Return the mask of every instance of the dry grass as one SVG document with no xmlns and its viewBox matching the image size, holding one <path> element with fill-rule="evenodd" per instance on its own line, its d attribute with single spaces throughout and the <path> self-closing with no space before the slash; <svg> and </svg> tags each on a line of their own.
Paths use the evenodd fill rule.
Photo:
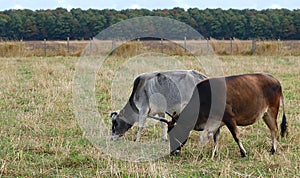
<svg viewBox="0 0 300 178">
<path fill-rule="evenodd" d="M 268 151 L 271 147 L 270 134 L 265 124 L 261 121 L 250 127 L 240 128 L 242 141 L 250 157 L 240 158 L 238 147 L 225 127 L 221 130 L 220 153 L 214 160 L 210 159 L 213 143 L 203 146 L 199 144 L 199 132 L 193 132 L 181 155 L 177 157 L 165 157 L 153 162 L 136 163 L 117 160 L 106 155 L 94 147 L 84 138 L 73 114 L 72 95 L 72 82 L 74 71 L 78 58 L 64 57 L 0 58 L 0 150 L 0 177 L 110 177 L 229 177 L 300 177 L 300 114 L 299 110 L 300 102 L 300 57 L 270 57 L 250 56 L 246 57 L 228 56 L 220 57 L 225 75 L 253 72 L 267 72 L 272 74 L 282 82 L 285 97 L 286 109 L 289 125 L 289 134 L 287 138 L 281 139 L 278 144 L 278 150 L 274 156 L 270 155 Z M 127 59 L 112 56 L 103 65 L 98 75 L 96 95 L 101 114 L 105 115 L 115 107 L 110 104 L 111 80 Z M 192 57 L 184 57 L 174 56 L 188 68 L 202 70 Z M 146 141 L 160 135 L 160 129 L 157 125 L 159 132 L 150 128 L 144 130 L 142 140 Z M 126 134 L 127 139 L 133 139 L 136 132 L 135 127 Z"/>
<path fill-rule="evenodd" d="M 0 57 L 43 57 L 48 56 L 46 57 L 57 56 L 80 56 L 85 47 L 88 45 L 89 41 L 70 41 L 69 44 L 69 49 L 67 41 L 46 41 L 46 45 L 44 41 L 0 41 Z"/>
<path fill-rule="evenodd" d="M 245 55 L 282 56 L 299 56 L 300 41 L 256 41 L 256 51 L 253 52 L 253 40 L 242 40 L 234 39 L 232 42 L 228 40 L 220 40 L 210 39 L 212 40 L 193 41 L 195 40 L 186 41 L 187 47 L 193 46 L 203 54 L 210 53 L 212 49 L 216 55 Z M 80 56 L 84 49 L 90 45 L 90 41 L 69 41 L 69 51 L 67 41 L 46 41 L 46 47 L 44 41 L 0 41 L 0 57 L 42 57 L 49 56 L 47 57 L 56 56 Z M 113 51 L 113 55 L 121 57 L 128 57 L 133 56 L 147 52 L 157 52 L 169 55 L 190 55 L 188 51 L 184 50 L 185 45 L 185 41 L 169 41 L 165 40 L 163 41 L 159 40 L 155 41 L 148 40 L 146 41 L 136 41 L 126 42 Z M 112 41 L 103 41 L 111 50 L 121 44 L 117 42 L 113 43 Z"/>
<path fill-rule="evenodd" d="M 279 41 L 273 40 L 263 41 L 257 40 L 256 43 L 256 49 L 257 50 L 253 51 L 253 41 L 251 40 L 243 40 L 235 39 L 231 41 L 229 40 L 217 40 L 213 39 L 209 41 L 215 53 L 219 55 L 251 55 L 272 56 L 299 56 L 299 54 L 300 42 L 295 40 L 296 41 Z"/>
</svg>

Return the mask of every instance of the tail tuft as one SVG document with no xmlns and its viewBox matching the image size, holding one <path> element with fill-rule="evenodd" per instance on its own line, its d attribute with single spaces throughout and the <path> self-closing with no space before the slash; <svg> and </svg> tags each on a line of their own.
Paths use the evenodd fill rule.
<svg viewBox="0 0 300 178">
<path fill-rule="evenodd" d="M 281 126 L 281 137 L 284 137 L 286 134 L 288 125 L 287 124 L 286 117 L 284 113 L 283 115 L 282 122 L 280 126 Z"/>
</svg>

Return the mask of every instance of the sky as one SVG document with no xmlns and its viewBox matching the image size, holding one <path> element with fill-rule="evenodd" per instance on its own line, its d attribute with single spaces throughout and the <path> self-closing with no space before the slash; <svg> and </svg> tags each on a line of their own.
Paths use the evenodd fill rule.
<svg viewBox="0 0 300 178">
<path fill-rule="evenodd" d="M 127 9 L 136 9 L 145 8 L 150 10 L 157 9 L 170 9 L 174 7 L 180 7 L 186 9 L 195 7 L 199 9 L 214 8 L 218 8 L 227 9 L 231 8 L 236 9 L 258 9 L 256 10 L 269 9 L 284 8 L 292 10 L 295 9 L 300 9 L 300 0 L 248 0 L 244 1 L 238 0 L 87 0 L 83 1 L 75 0 L 0 0 L 0 11 L 11 9 L 29 9 L 33 10 L 48 9 L 54 9 L 58 7 L 62 7 L 69 10 L 73 8 L 90 9 L 88 8 L 97 9 L 114 9 L 118 10 Z"/>
</svg>

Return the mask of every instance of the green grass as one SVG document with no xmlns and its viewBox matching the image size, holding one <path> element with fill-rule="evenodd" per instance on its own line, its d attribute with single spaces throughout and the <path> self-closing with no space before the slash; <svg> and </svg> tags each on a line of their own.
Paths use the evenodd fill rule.
<svg viewBox="0 0 300 178">
<path fill-rule="evenodd" d="M 0 58 L 0 177 L 120 177 L 252 177 L 300 177 L 300 114 L 299 110 L 300 102 L 300 61 L 299 57 L 223 56 L 221 60 L 225 75 L 254 72 L 269 72 L 281 81 L 285 98 L 285 107 L 289 128 L 288 137 L 279 140 L 278 149 L 274 156 L 268 154 L 271 147 L 270 133 L 262 120 L 249 127 L 240 128 L 242 141 L 248 153 L 248 158 L 240 158 L 238 147 L 227 129 L 223 127 L 221 131 L 219 154 L 214 160 L 210 159 L 213 146 L 211 142 L 203 146 L 199 145 L 199 132 L 193 131 L 180 156 L 171 157 L 165 156 L 155 161 L 138 163 L 122 161 L 106 155 L 96 148 L 83 136 L 83 132 L 78 125 L 73 112 L 72 91 L 72 83 L 75 66 L 79 59 L 70 57 L 28 58 Z M 110 121 L 107 116 L 110 111 L 120 109 L 113 106 L 110 100 L 112 78 L 125 60 L 112 58 L 104 64 L 97 77 L 96 91 L 97 103 L 99 111 L 107 119 L 106 124 L 110 129 Z M 156 125 L 145 129 L 143 133 L 142 142 L 160 137 L 160 126 Z M 178 58 L 186 67 L 201 70 L 201 66 L 197 65 L 187 57 L 183 59 Z M 137 131 L 136 126 L 126 133 L 126 139 L 133 140 Z M 281 122 L 282 113 L 280 112 L 277 122 Z M 128 83 L 132 83 L 131 79 Z"/>
</svg>

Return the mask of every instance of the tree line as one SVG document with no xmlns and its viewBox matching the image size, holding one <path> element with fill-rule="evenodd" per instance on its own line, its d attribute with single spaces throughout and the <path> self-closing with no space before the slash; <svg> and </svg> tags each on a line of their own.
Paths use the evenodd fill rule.
<svg viewBox="0 0 300 178">
<path fill-rule="evenodd" d="M 154 10 L 142 9 L 133 9 L 119 10 L 107 9 L 101 10 L 93 9 L 83 10 L 79 8 L 74 8 L 69 11 L 63 8 L 57 8 L 53 10 L 38 10 L 34 11 L 26 9 L 24 10 L 10 10 L 0 11 L 0 40 L 40 40 L 44 39 L 51 40 L 64 40 L 68 37 L 71 39 L 88 39 L 96 35 L 101 31 L 114 24 L 120 21 L 136 17 L 147 16 L 160 16 L 178 20 L 191 26 L 206 38 L 225 39 L 235 38 L 240 39 L 291 39 L 300 40 L 300 9 L 295 10 L 281 9 L 270 9 L 262 10 L 246 9 L 242 10 L 232 9 L 225 10 L 219 9 L 207 9 L 201 10 L 197 8 L 190 8 L 186 10 L 177 7 L 172 9 L 158 9 Z"/>
</svg>

